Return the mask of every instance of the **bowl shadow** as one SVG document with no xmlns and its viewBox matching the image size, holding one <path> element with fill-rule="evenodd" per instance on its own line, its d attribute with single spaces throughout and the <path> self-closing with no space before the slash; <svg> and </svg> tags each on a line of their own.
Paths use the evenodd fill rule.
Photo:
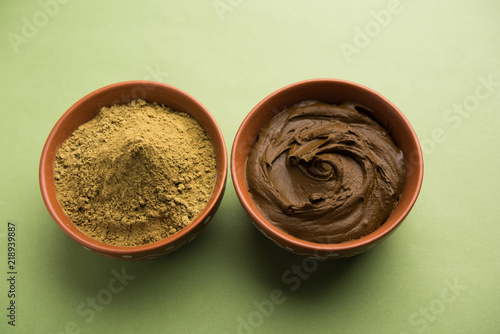
<svg viewBox="0 0 500 334">
<path fill-rule="evenodd" d="M 336 259 L 320 259 L 294 254 L 278 246 L 257 230 L 242 209 L 241 222 L 246 224 L 245 233 L 248 240 L 246 244 L 251 258 L 247 260 L 252 269 L 249 274 L 264 287 L 270 291 L 278 289 L 285 293 L 289 299 L 297 299 L 301 301 L 309 300 L 313 303 L 323 298 L 331 298 L 329 294 L 325 292 L 337 289 L 352 275 L 367 268 L 367 262 L 376 260 L 376 249 L 352 257 Z"/>
</svg>

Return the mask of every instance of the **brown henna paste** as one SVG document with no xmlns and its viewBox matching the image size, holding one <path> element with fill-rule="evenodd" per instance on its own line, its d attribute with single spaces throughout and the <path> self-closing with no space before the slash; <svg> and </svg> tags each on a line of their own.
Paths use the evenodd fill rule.
<svg viewBox="0 0 500 334">
<path fill-rule="evenodd" d="M 387 131 L 363 112 L 369 109 L 357 103 L 348 102 L 340 105 L 332 105 L 316 101 L 307 101 L 291 107 L 277 115 L 263 128 L 247 159 L 246 170 L 247 185 L 255 204 L 263 216 L 284 231 L 298 238 L 318 243 L 339 243 L 359 238 L 372 232 L 384 223 L 396 206 L 403 188 L 405 165 L 402 151 L 395 145 Z"/>
</svg>

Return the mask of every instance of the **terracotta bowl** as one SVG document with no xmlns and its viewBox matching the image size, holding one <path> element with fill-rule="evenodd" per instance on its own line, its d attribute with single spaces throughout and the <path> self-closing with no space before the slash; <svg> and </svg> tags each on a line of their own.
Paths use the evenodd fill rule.
<svg viewBox="0 0 500 334">
<path fill-rule="evenodd" d="M 330 79 L 314 79 L 294 83 L 278 90 L 265 98 L 251 110 L 240 126 L 233 143 L 231 159 L 231 170 L 233 182 L 238 197 L 250 219 L 260 232 L 278 245 L 293 253 L 324 258 L 338 258 L 351 256 L 362 253 L 379 243 L 390 235 L 401 223 L 410 211 L 416 200 L 420 190 L 423 178 L 423 158 L 421 148 L 417 137 L 409 122 L 400 110 L 387 99 L 373 90 L 358 84 L 342 80 Z M 374 110 L 372 117 L 389 131 L 396 144 L 403 152 L 407 171 L 400 200 L 395 210 L 379 228 L 370 234 L 359 239 L 341 243 L 331 244 L 320 244 L 299 239 L 286 233 L 272 224 L 259 212 L 252 199 L 246 185 L 245 168 L 247 157 L 254 144 L 261 129 L 274 115 L 297 103 L 306 100 L 319 100 L 327 103 L 338 104 L 347 101 L 353 101 L 358 102 Z"/>
<path fill-rule="evenodd" d="M 55 125 L 49 135 L 42 152 L 39 171 L 39 178 L 42 197 L 49 212 L 59 227 L 73 239 L 85 248 L 101 255 L 117 259 L 138 260 L 152 258 L 174 251 L 193 240 L 214 215 L 222 199 L 225 188 L 227 172 L 227 156 L 225 144 L 222 134 L 214 118 L 204 106 L 190 95 L 170 85 L 155 82 L 143 81 L 129 81 L 110 85 L 94 91 L 81 99 L 65 112 Z M 138 98 L 172 107 L 176 110 L 186 112 L 196 119 L 205 130 L 213 144 L 216 156 L 216 181 L 214 189 L 205 208 L 189 225 L 173 235 L 159 241 L 147 245 L 127 247 L 109 245 L 92 239 L 79 230 L 66 215 L 57 199 L 54 178 L 54 174 L 56 151 L 61 145 L 79 126 L 95 117 L 101 107 L 127 103 Z"/>
</svg>

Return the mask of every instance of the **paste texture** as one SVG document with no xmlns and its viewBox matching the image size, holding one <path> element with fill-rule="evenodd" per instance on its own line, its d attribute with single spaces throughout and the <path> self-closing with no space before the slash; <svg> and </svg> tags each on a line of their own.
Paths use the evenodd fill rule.
<svg viewBox="0 0 500 334">
<path fill-rule="evenodd" d="M 396 206 L 403 188 L 405 169 L 403 153 L 394 143 L 388 132 L 380 125 L 366 114 L 372 110 L 355 102 L 332 105 L 317 101 L 305 101 L 289 108 L 272 118 L 262 130 L 246 161 L 246 180 L 249 191 L 255 204 L 263 216 L 276 226 L 291 235 L 301 239 L 317 243 L 339 243 L 360 238 L 372 232 L 385 222 Z"/>
</svg>

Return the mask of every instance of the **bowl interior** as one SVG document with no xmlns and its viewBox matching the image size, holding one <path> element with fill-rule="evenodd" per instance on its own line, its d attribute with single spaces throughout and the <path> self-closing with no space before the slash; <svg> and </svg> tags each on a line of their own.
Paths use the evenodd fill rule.
<svg viewBox="0 0 500 334">
<path fill-rule="evenodd" d="M 287 86 L 271 94 L 259 103 L 249 114 L 242 123 L 233 144 L 231 163 L 233 181 L 239 198 L 243 206 L 253 221 L 262 227 L 273 236 L 296 246 L 328 250 L 348 249 L 355 246 L 364 245 L 383 237 L 396 227 L 408 213 L 416 200 L 421 186 L 423 175 L 423 160 L 420 145 L 417 137 L 409 122 L 404 116 L 392 103 L 382 96 L 369 88 L 348 81 L 329 79 L 316 79 L 304 81 Z M 245 165 L 247 157 L 255 142 L 262 127 L 274 116 L 288 107 L 303 100 L 318 100 L 333 104 L 338 104 L 349 100 L 361 103 L 375 111 L 368 114 L 382 125 L 390 133 L 396 144 L 403 152 L 407 169 L 403 191 L 399 202 L 395 210 L 384 224 L 375 231 L 368 235 L 359 239 L 339 244 L 317 244 L 302 240 L 289 235 L 275 227 L 262 216 L 253 202 L 246 186 L 245 173 Z"/>
<path fill-rule="evenodd" d="M 227 170 L 227 154 L 222 134 L 215 120 L 208 111 L 196 100 L 189 95 L 174 87 L 164 84 L 146 81 L 130 81 L 107 86 L 91 93 L 74 104 L 59 120 L 50 133 L 43 150 L 40 165 L 40 186 L 43 198 L 50 214 L 63 230 L 75 240 L 86 247 L 101 253 L 121 254 L 138 253 L 158 248 L 182 238 L 193 232 L 208 214 L 216 210 L 221 201 L 225 185 Z M 146 245 L 129 247 L 115 246 L 102 243 L 87 236 L 78 229 L 65 214 L 57 199 L 54 177 L 55 159 L 57 150 L 68 137 L 81 125 L 95 117 L 102 107 L 107 107 L 117 104 L 123 104 L 140 98 L 150 102 L 155 102 L 169 106 L 178 111 L 186 112 L 198 121 L 205 130 L 213 144 L 216 157 L 216 180 L 213 192 L 204 210 L 186 227 L 177 233 L 165 239 Z"/>
</svg>

